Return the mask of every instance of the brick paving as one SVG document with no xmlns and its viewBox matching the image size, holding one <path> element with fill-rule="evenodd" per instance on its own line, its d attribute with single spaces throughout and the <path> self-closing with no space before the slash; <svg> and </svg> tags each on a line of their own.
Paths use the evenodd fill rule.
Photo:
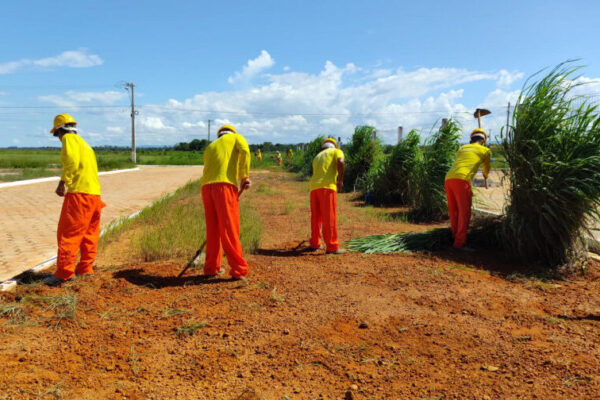
<svg viewBox="0 0 600 400">
<path fill-rule="evenodd" d="M 36 183 L 20 186 L 0 188 L 0 283 L 56 255 L 56 230 L 63 199 L 54 193 L 58 181 Z M 100 176 L 103 201 L 108 205 L 103 210 L 101 222 L 103 226 L 120 217 L 129 215 L 141 209 L 162 196 L 175 190 L 190 180 L 199 178 L 202 173 L 202 166 L 141 166 L 139 170 Z"/>
</svg>

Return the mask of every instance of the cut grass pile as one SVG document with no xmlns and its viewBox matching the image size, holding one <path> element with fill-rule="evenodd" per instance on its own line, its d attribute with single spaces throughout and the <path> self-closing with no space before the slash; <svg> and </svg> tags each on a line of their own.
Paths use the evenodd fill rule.
<svg viewBox="0 0 600 400">
<path fill-rule="evenodd" d="M 133 257 L 146 261 L 151 261 L 164 259 L 185 258 L 191 256 L 205 239 L 204 211 L 202 202 L 200 180 L 189 182 L 172 194 L 164 197 L 143 210 L 135 218 L 119 220 L 108 226 L 100 240 L 100 249 L 126 234 L 130 235 L 132 245 L 127 249 Z M 243 195 L 240 199 L 240 218 L 241 240 L 244 251 L 250 254 L 258 247 L 262 230 L 262 225 L 258 214 L 245 202 Z"/>
</svg>

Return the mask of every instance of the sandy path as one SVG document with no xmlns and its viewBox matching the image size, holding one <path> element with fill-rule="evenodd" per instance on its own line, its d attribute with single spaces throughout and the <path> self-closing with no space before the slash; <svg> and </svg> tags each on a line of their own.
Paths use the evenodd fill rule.
<svg viewBox="0 0 600 400">
<path fill-rule="evenodd" d="M 0 282 L 10 278 L 55 255 L 56 255 L 56 228 L 63 200 L 53 193 L 57 183 L 53 181 L 12 187 L 0 188 Z M 140 170 L 100 176 L 103 196 L 103 200 L 107 205 L 102 214 L 102 222 L 103 226 L 120 217 L 128 215 L 144 207 L 156 199 L 178 188 L 191 179 L 196 179 L 202 175 L 202 166 L 163 167 L 141 166 Z"/>
</svg>

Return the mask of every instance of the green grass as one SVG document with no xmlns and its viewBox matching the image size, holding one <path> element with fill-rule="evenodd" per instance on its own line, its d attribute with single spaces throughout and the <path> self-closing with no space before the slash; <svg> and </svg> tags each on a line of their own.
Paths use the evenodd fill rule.
<svg viewBox="0 0 600 400">
<path fill-rule="evenodd" d="M 186 325 L 175 328 L 174 331 L 175 335 L 179 338 L 182 338 L 188 336 L 193 336 L 197 330 L 207 326 L 208 324 L 206 321 L 196 322 L 192 319 L 186 323 Z"/>
<path fill-rule="evenodd" d="M 63 320 L 76 320 L 77 303 L 77 295 L 71 292 L 67 289 L 64 293 L 56 296 L 42 296 L 34 294 L 29 294 L 23 297 L 17 302 L 10 303 L 0 306 L 0 318 L 8 318 L 7 324 L 12 325 L 19 325 L 30 324 L 34 325 L 38 323 L 32 316 L 31 310 L 36 308 L 45 311 L 51 311 L 54 317 L 41 317 L 49 322 L 52 321 L 54 327 L 58 326 Z"/>
<path fill-rule="evenodd" d="M 60 148 L 51 149 L 0 149 L 0 181 L 12 181 L 51 176 L 60 176 L 61 172 Z M 156 150 L 138 149 L 136 153 L 138 164 L 145 165 L 203 165 L 203 153 L 194 151 Z M 131 152 L 127 150 L 112 150 L 97 149 L 95 152 L 99 171 L 105 171 L 119 169 L 134 168 L 135 164 L 131 162 Z"/>
<path fill-rule="evenodd" d="M 204 211 L 201 196 L 201 189 L 200 180 L 189 182 L 172 194 L 166 196 L 141 211 L 136 217 L 129 219 L 123 219 L 109 225 L 99 243 L 101 250 L 127 232 L 131 233 L 131 241 L 132 245 L 129 250 L 133 256 L 149 261 L 182 257 L 186 258 L 193 254 L 205 239 L 205 232 Z M 242 247 L 247 254 L 253 252 L 258 246 L 262 232 L 262 224 L 260 218 L 254 209 L 246 202 L 243 195 L 240 200 L 240 223 Z"/>
<path fill-rule="evenodd" d="M 18 303 L 11 303 L 0 306 L 0 317 L 9 318 L 8 323 L 12 325 L 19 325 L 24 323 L 27 319 L 27 314 L 25 309 L 23 305 Z"/>
<path fill-rule="evenodd" d="M 60 176 L 61 172 L 60 147 L 44 149 L 0 149 L 0 181 L 13 181 L 52 176 Z M 138 165 L 203 165 L 203 151 L 181 151 L 171 150 L 137 149 L 136 156 Z M 99 171 L 132 168 L 137 164 L 131 163 L 131 152 L 127 150 L 117 150 L 95 149 Z M 281 169 L 277 164 L 273 153 L 263 153 L 263 160 L 259 162 L 253 154 L 251 164 L 251 169 L 267 169 L 274 170 Z"/>
</svg>

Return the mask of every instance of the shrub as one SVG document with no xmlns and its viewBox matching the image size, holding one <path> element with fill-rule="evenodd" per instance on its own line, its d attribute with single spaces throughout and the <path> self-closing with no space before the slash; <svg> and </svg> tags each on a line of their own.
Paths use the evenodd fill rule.
<svg viewBox="0 0 600 400">
<path fill-rule="evenodd" d="M 578 69 L 570 66 L 568 62 L 560 64 L 538 82 L 526 84 L 516 105 L 511 124 L 503 139 L 502 146 L 510 171 L 509 177 L 511 186 L 502 235 L 508 250 L 525 260 L 538 260 L 550 268 L 572 263 L 577 257 L 575 249 L 582 247 L 582 234 L 589 226 L 591 220 L 597 218 L 600 204 L 600 119 L 595 106 L 591 106 L 580 98 L 571 95 L 572 89 L 579 85 L 572 80 L 572 76 Z"/>
<path fill-rule="evenodd" d="M 420 137 L 416 131 L 411 131 L 404 140 L 392 147 L 391 152 L 385 159 L 380 159 L 375 161 L 367 173 L 360 189 L 364 192 L 371 192 L 373 200 L 375 204 L 409 204 L 410 198 L 410 191 L 420 150 Z"/>
<path fill-rule="evenodd" d="M 410 189 L 410 202 L 413 207 L 412 217 L 417 220 L 438 220 L 444 218 L 447 214 L 447 205 L 444 184 L 446 174 L 451 167 L 459 146 L 459 142 L 461 127 L 457 121 L 451 119 L 427 141 L 422 151 L 422 155 L 416 159 L 414 167 L 413 182 Z"/>
<path fill-rule="evenodd" d="M 309 143 L 306 150 L 296 152 L 291 160 L 285 159 L 284 164 L 290 171 L 299 173 L 301 177 L 306 178 L 312 176 L 312 163 L 315 157 L 321 150 L 321 146 L 325 136 L 320 135 Z"/>
<path fill-rule="evenodd" d="M 347 191 L 354 191 L 358 183 L 360 183 L 360 179 L 364 179 L 372 165 L 379 161 L 382 156 L 382 152 L 379 139 L 373 140 L 372 137 L 375 128 L 371 126 L 357 126 L 350 142 L 345 150 L 346 168 L 344 179 L 344 189 Z"/>
</svg>

